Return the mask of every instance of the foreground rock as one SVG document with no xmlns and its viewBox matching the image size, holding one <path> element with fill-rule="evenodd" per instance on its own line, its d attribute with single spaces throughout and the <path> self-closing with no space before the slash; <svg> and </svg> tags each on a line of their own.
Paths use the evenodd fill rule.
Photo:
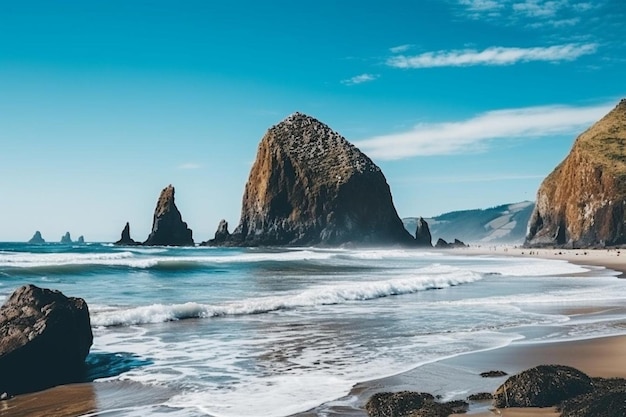
<svg viewBox="0 0 626 417">
<path fill-rule="evenodd" d="M 494 395 L 494 405 L 499 408 L 514 407 L 549 407 L 557 405 L 563 401 L 592 391 L 594 387 L 592 379 L 585 374 L 571 367 L 558 365 L 541 365 L 511 377 L 497 389 Z"/>
<path fill-rule="evenodd" d="M 149 246 L 159 245 L 166 246 L 193 246 L 194 242 L 192 236 L 192 231 L 182 219 L 181 213 L 176 206 L 174 197 L 175 191 L 173 186 L 171 185 L 163 189 L 161 193 L 154 213 L 152 230 L 148 238 L 143 244 Z"/>
<path fill-rule="evenodd" d="M 561 417 L 603 417 L 626 416 L 626 380 L 619 378 L 603 379 L 605 378 L 593 378 L 594 388 L 590 393 L 584 394 L 562 402 L 558 407 L 561 412 Z"/>
<path fill-rule="evenodd" d="M 428 223 L 421 217 L 418 219 L 417 226 L 415 235 L 416 243 L 420 246 L 425 246 L 432 247 L 432 238 Z"/>
<path fill-rule="evenodd" d="M 404 391 L 393 393 L 378 393 L 373 395 L 368 401 L 365 407 L 369 417 L 447 417 L 451 414 L 456 413 L 462 413 L 467 410 L 468 404 L 463 401 L 455 401 L 447 403 L 438 403 L 431 394 Z"/>
<path fill-rule="evenodd" d="M 560 247 L 601 247 L 626 244 L 626 100 L 622 100 L 612 111 L 577 138 L 570 153 L 541 184 L 537 194 L 536 205 L 530 220 L 525 245 L 529 247 L 551 246 Z"/>
<path fill-rule="evenodd" d="M 117 245 L 130 246 L 139 245 L 142 243 L 137 242 L 131 238 L 130 233 L 130 226 L 128 221 L 121 233 L 121 239 L 116 242 L 113 244 Z"/>
<path fill-rule="evenodd" d="M 36 231 L 32 238 L 27 242 L 30 244 L 42 244 L 46 243 L 42 236 L 40 231 Z"/>
<path fill-rule="evenodd" d="M 40 390 L 56 385 L 81 381 L 84 374 L 84 363 L 93 341 L 88 308 L 83 299 L 68 297 L 59 292 L 40 288 L 33 285 L 28 285 L 19 288 L 11 295 L 0 309 L 0 393 L 18 394 Z"/>
<path fill-rule="evenodd" d="M 259 144 L 257 155 L 245 187 L 240 223 L 228 239 L 226 244 L 246 246 L 273 245 L 289 245 L 396 244 L 415 245 L 415 239 L 405 230 L 393 204 L 389 187 L 380 169 L 365 155 L 340 135 L 318 120 L 300 113 L 295 113 L 277 125 L 269 129 Z"/>
</svg>

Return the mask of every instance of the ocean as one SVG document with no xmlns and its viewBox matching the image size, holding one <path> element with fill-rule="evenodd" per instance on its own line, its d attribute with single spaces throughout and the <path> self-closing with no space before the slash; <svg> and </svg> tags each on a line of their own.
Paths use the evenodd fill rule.
<svg viewBox="0 0 626 417">
<path fill-rule="evenodd" d="M 562 261 L 494 256 L 463 256 L 456 252 L 411 249 L 221 248 L 118 247 L 108 244 L 81 245 L 0 243 L 0 297 L 2 301 L 19 286 L 28 283 L 62 291 L 65 295 L 85 298 L 89 306 L 95 341 L 88 359 L 89 375 L 96 385 L 120 381 L 166 392 L 156 401 L 99 411 L 98 415 L 143 416 L 281 417 L 309 410 L 320 416 L 328 415 L 324 404 L 351 406 L 348 393 L 356 383 L 398 374 L 449 357 L 502 347 L 514 343 L 538 343 L 625 334 L 623 305 L 626 300 L 626 282 L 603 268 L 578 266 Z M 446 392 L 433 392 L 445 398 L 455 398 L 455 387 L 447 385 Z"/>
</svg>

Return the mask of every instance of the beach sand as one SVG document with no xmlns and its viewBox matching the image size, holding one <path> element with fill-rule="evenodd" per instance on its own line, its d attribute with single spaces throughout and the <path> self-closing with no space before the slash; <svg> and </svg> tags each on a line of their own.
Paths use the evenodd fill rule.
<svg viewBox="0 0 626 417">
<path fill-rule="evenodd" d="M 446 392 L 446 386 L 441 377 L 463 381 L 467 388 L 467 395 L 480 392 L 492 392 L 508 377 L 492 378 L 481 378 L 479 373 L 491 370 L 502 370 L 511 375 L 540 364 L 559 364 L 573 366 L 594 377 L 626 377 L 626 335 L 594 339 L 559 343 L 533 344 L 515 343 L 503 348 L 459 356 L 423 366 L 396 376 L 357 384 L 350 394 L 353 406 L 324 407 L 325 413 L 330 417 L 339 416 L 362 417 L 367 415 L 362 408 L 369 397 L 377 392 L 409 390 L 416 391 Z M 165 402 L 170 394 L 164 390 L 142 386 L 141 384 L 121 382 L 97 382 L 63 386 L 36 393 L 18 396 L 6 401 L 0 401 L 0 416 L 22 416 L 27 417 L 96 415 L 98 411 Z M 509 248 L 484 246 L 455 249 L 450 251 L 465 255 L 538 257 L 549 259 L 558 259 L 582 265 L 608 268 L 619 272 L 626 276 L 626 250 L 622 253 L 616 250 L 562 250 Z M 512 409 L 492 410 L 489 402 L 471 404 L 469 415 L 476 417 L 555 417 L 559 414 L 553 408 L 543 409 Z M 300 417 L 316 416 L 313 412 L 297 414 Z M 432 381 L 439 381 L 435 387 Z"/>
</svg>

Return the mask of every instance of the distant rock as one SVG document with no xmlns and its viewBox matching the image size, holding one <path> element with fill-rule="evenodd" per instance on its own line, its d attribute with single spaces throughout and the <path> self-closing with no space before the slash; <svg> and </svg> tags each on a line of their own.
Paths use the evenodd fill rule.
<svg viewBox="0 0 626 417">
<path fill-rule="evenodd" d="M 626 244 L 626 100 L 622 99 L 614 109 L 577 138 L 569 154 L 542 183 L 537 194 L 537 203 L 529 223 L 525 246 L 530 247 L 567 247 L 574 248 L 614 246 Z"/>
<path fill-rule="evenodd" d="M 465 242 L 479 244 L 523 244 L 527 231 L 527 226 L 535 203 L 528 201 L 506 204 L 486 209 L 474 209 L 449 212 L 430 218 L 425 218 L 429 226 L 430 232 L 433 238 L 441 238 L 448 241 L 452 241 L 456 238 Z M 412 234 L 418 226 L 419 217 L 408 217 L 402 219 L 405 227 Z"/>
<path fill-rule="evenodd" d="M 71 237 L 70 233 L 69 232 L 65 232 L 67 233 L 61 238 L 60 243 L 65 244 L 71 244 L 73 243 Z"/>
<path fill-rule="evenodd" d="M 420 246 L 425 246 L 432 247 L 432 237 L 430 232 L 428 224 L 421 216 L 418 221 L 415 236 L 416 244 Z"/>
<path fill-rule="evenodd" d="M 387 392 L 374 394 L 367 402 L 365 408 L 369 417 L 447 417 L 451 414 L 456 413 L 463 413 L 467 411 L 468 405 L 465 401 L 456 401 L 445 403 L 438 403 L 431 394 L 404 391 L 392 393 Z"/>
<path fill-rule="evenodd" d="M 192 230 L 188 228 L 187 223 L 183 222 L 181 214 L 176 206 L 174 197 L 175 191 L 173 186 L 171 185 L 163 189 L 161 193 L 154 213 L 152 230 L 148 238 L 143 244 L 147 246 L 163 245 L 164 246 L 193 246 Z"/>
<path fill-rule="evenodd" d="M 133 240 L 130 235 L 130 227 L 129 222 L 127 222 L 121 234 L 121 239 L 116 242 L 113 244 L 118 245 L 129 246 L 140 245 L 141 243 Z"/>
<path fill-rule="evenodd" d="M 559 365 L 541 365 L 522 372 L 507 379 L 505 383 L 498 388 L 494 395 L 494 403 L 497 408 L 516 407 L 549 407 L 557 405 L 563 401 L 592 391 L 594 387 L 592 379 L 580 371 L 571 367 Z"/>
<path fill-rule="evenodd" d="M 68 297 L 59 292 L 40 288 L 33 285 L 26 285 L 16 290 L 0 309 L 0 393 L 18 394 L 40 390 L 56 385 L 81 381 L 84 375 L 85 359 L 93 342 L 88 307 L 83 299 Z"/>
<path fill-rule="evenodd" d="M 228 223 L 226 220 L 222 219 L 219 223 L 213 239 L 206 242 L 201 243 L 202 246 L 210 246 L 222 244 L 230 239 L 231 235 L 228 230 Z"/>
<path fill-rule="evenodd" d="M 457 239 L 453 240 L 455 241 L 451 243 L 449 243 L 443 239 L 439 238 L 436 243 L 435 248 L 443 249 L 460 248 L 467 247 L 467 245 L 463 242 Z"/>
<path fill-rule="evenodd" d="M 480 373 L 480 376 L 484 378 L 494 378 L 506 376 L 509 375 L 505 372 L 500 370 L 490 370 L 492 371 L 488 371 Z"/>
<path fill-rule="evenodd" d="M 28 242 L 30 244 L 42 244 L 46 243 L 41 234 L 40 231 L 36 231 L 33 236 Z"/>
<path fill-rule="evenodd" d="M 321 245 L 334 246 L 346 244 L 365 245 L 396 244 L 415 245 L 415 240 L 404 228 L 393 204 L 389 187 L 380 169 L 365 155 L 340 135 L 318 120 L 300 113 L 294 113 L 277 125 L 269 129 L 259 144 L 257 156 L 250 173 L 244 192 L 240 223 L 225 244 L 248 246 L 271 245 Z"/>
<path fill-rule="evenodd" d="M 85 240 L 83 235 L 79 236 L 79 237 L 75 243 L 80 244 L 85 244 Z"/>
</svg>

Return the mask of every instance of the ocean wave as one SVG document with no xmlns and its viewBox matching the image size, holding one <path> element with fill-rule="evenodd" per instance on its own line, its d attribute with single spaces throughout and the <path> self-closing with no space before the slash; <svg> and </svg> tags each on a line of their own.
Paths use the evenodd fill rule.
<svg viewBox="0 0 626 417">
<path fill-rule="evenodd" d="M 276 311 L 371 300 L 391 296 L 409 294 L 428 290 L 445 288 L 474 282 L 481 279 L 481 275 L 468 271 L 456 270 L 452 273 L 443 273 L 436 275 L 418 275 L 379 281 L 351 282 L 332 285 L 316 286 L 297 293 L 290 292 L 283 295 L 253 298 L 217 305 L 208 305 L 192 302 L 169 305 L 159 304 L 112 311 L 95 312 L 91 318 L 93 326 L 123 326 L 156 323 L 194 318 L 206 318 L 270 313 Z M 450 268 L 444 269 L 450 272 Z"/>
</svg>

